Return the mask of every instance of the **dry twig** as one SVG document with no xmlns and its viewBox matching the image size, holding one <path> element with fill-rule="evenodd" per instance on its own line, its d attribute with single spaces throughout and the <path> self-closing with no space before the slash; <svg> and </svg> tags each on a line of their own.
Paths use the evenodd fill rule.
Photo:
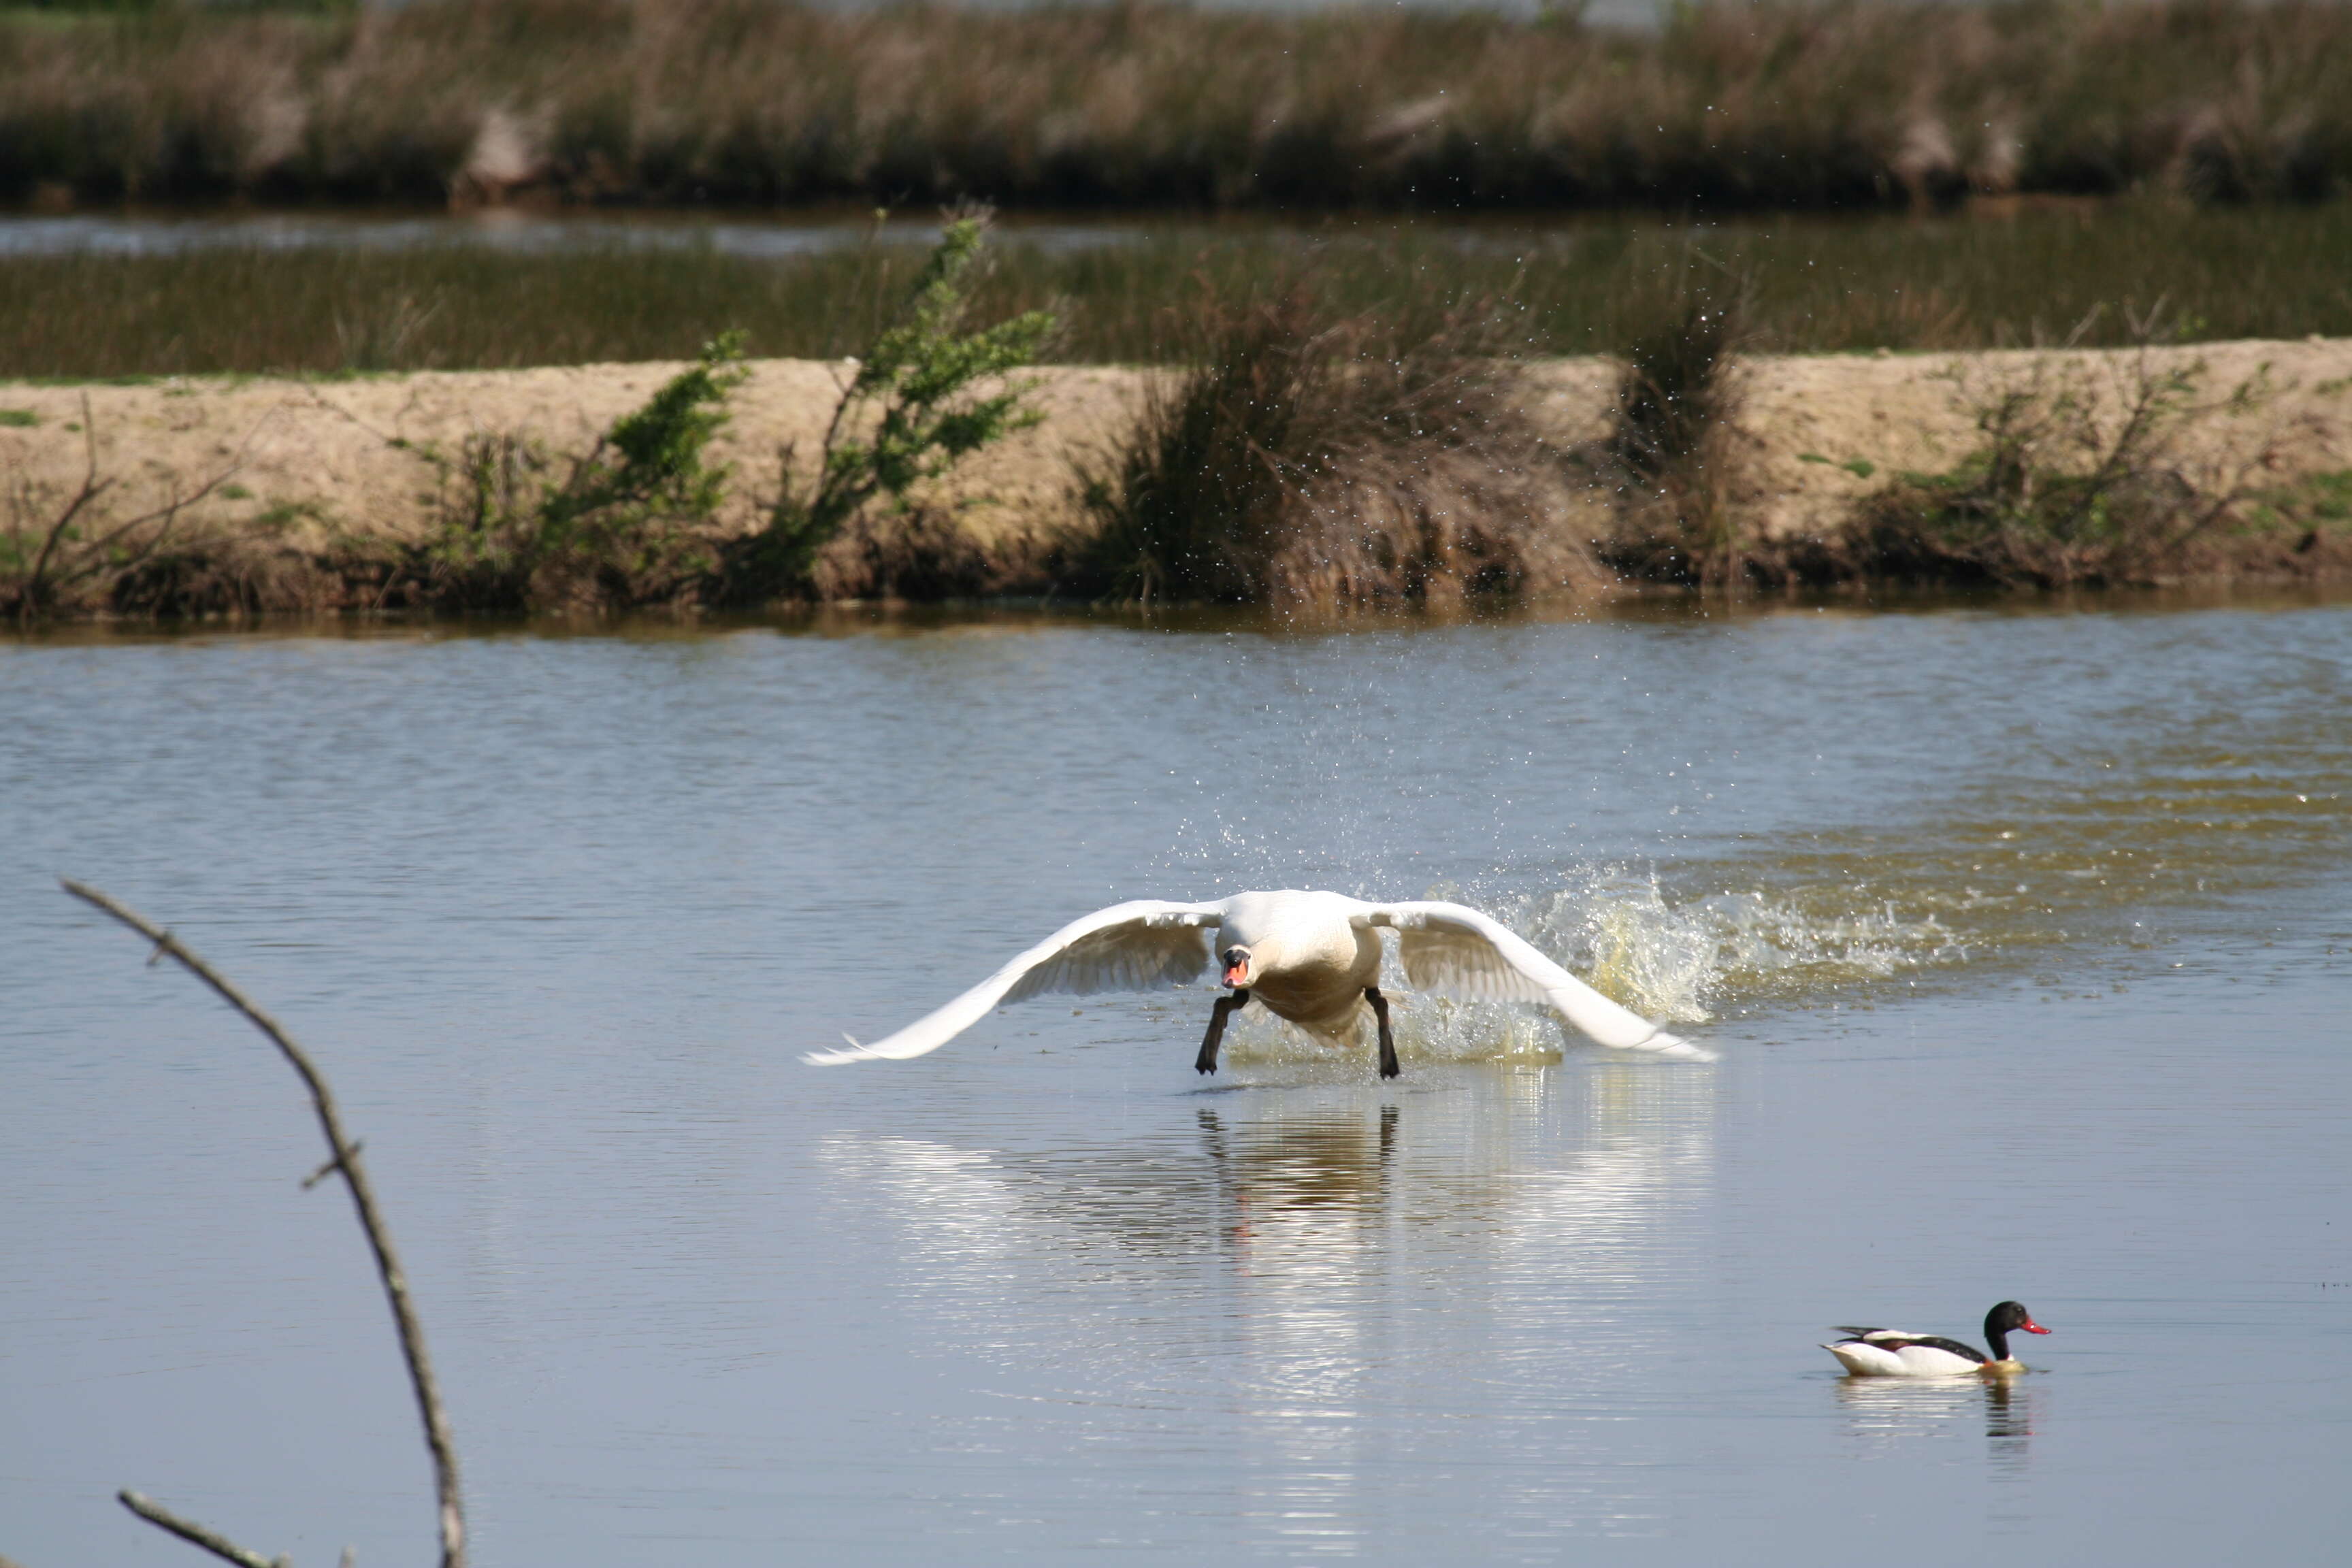
<svg viewBox="0 0 2352 1568">
<path fill-rule="evenodd" d="M 84 479 L 77 492 L 49 525 L 29 573 L 19 603 L 19 620 L 27 621 L 45 597 L 49 563 L 79 513 L 114 482 L 111 477 L 102 479 L 99 477 L 95 426 L 87 393 L 81 394 L 82 430 L 85 438 L 86 468 Z"/>
<path fill-rule="evenodd" d="M 89 539 L 77 538 L 73 529 L 91 505 L 116 484 L 116 476 L 100 477 L 96 424 L 87 393 L 81 399 L 86 474 L 74 494 L 55 516 L 40 525 L 41 543 L 23 580 L 14 588 L 16 618 L 22 626 L 57 608 L 78 584 L 110 571 L 118 584 L 136 569 L 158 557 L 180 523 L 183 513 L 211 497 L 243 471 L 251 445 L 278 408 L 267 410 L 247 432 L 226 466 L 184 494 L 176 476 L 170 480 L 170 493 L 162 505 L 142 511 Z M 17 521 L 11 525 L 11 535 L 21 543 L 23 519 L 36 508 L 39 492 L 29 479 L 21 479 L 12 500 Z"/>
<path fill-rule="evenodd" d="M 151 964 L 168 955 L 214 990 L 277 1047 L 310 1090 L 331 1154 L 330 1166 L 342 1173 L 377 1265 L 415 1390 L 436 1478 L 443 1568 L 464 1568 L 465 1528 L 455 1447 L 428 1358 L 422 1328 L 410 1301 L 405 1278 L 361 1158 L 360 1145 L 345 1134 L 336 1100 L 325 1078 L 308 1055 L 278 1023 L 166 931 L 100 891 L 70 879 L 60 879 L 63 889 L 154 942 Z M 125 1491 L 123 1502 L 166 1528 L 214 1551 L 219 1548 L 138 1509 Z"/>
<path fill-rule="evenodd" d="M 242 1547 L 205 1527 L 174 1514 L 142 1494 L 126 1489 L 118 1492 L 118 1499 L 127 1510 L 162 1529 L 243 1568 L 290 1568 L 290 1559 L 283 1555 L 274 1560 Z"/>
</svg>

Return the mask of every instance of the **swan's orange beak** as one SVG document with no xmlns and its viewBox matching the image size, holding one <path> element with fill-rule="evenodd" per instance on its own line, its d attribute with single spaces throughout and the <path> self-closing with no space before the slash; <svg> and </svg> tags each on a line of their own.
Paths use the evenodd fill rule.
<svg viewBox="0 0 2352 1568">
<path fill-rule="evenodd" d="M 1223 984 L 1228 987 L 1240 988 L 1245 985 L 1248 980 L 1248 960 L 1244 958 L 1237 961 L 1229 962 L 1224 965 L 1223 973 Z"/>
<path fill-rule="evenodd" d="M 2022 1326 L 2025 1331 L 2039 1334 L 2049 1334 L 2053 1331 L 2029 1319 Z"/>
</svg>

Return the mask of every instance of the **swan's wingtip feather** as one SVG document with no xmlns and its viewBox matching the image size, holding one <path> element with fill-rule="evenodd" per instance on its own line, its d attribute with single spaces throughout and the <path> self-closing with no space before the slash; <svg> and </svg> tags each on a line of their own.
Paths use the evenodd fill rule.
<svg viewBox="0 0 2352 1568">
<path fill-rule="evenodd" d="M 1661 1028 L 1639 1047 L 1666 1058 L 1702 1063 L 1715 1062 L 1720 1059 L 1719 1053 L 1710 1048 L 1685 1039 Z"/>
<path fill-rule="evenodd" d="M 851 1037 L 845 1033 L 843 1037 L 849 1048 L 804 1053 L 801 1058 L 804 1065 L 818 1066 L 830 1066 L 873 1058 L 874 1054 Z"/>
</svg>

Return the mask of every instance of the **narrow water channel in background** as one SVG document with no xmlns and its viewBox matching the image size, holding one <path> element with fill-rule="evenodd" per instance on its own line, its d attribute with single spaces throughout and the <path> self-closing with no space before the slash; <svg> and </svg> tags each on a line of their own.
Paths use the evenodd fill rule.
<svg viewBox="0 0 2352 1568">
<path fill-rule="evenodd" d="M 777 218 L 660 210 L 602 215 L 499 208 L 469 213 L 398 209 L 358 212 L 157 210 L 45 215 L 0 212 L 0 258 L 61 255 L 164 256 L 223 249 L 385 252 L 461 246 L 515 255 L 562 255 L 589 248 L 706 250 L 722 256 L 781 259 L 852 249 L 875 241 L 914 247 L 936 243 L 940 225 L 931 214 L 893 219 L 877 227 L 869 210 L 844 209 Z M 1049 252 L 1061 252 L 1133 243 L 1169 227 L 1124 222 L 1063 222 L 1007 217 L 1004 231 Z"/>
<path fill-rule="evenodd" d="M 34 1568 L 186 1560 L 110 1500 L 128 1485 L 297 1563 L 411 1560 L 428 1542 L 427 1480 L 383 1310 L 340 1194 L 297 1188 L 319 1155 L 284 1067 L 194 985 L 53 889 L 75 874 L 165 921 L 277 1011 L 326 1061 L 370 1150 L 454 1404 L 482 1565 L 1297 1561 L 1916 1563 L 2340 1560 L 2352 1447 L 2352 605 L 2319 601 L 1521 619 L 1316 634 L 1209 619 L 1176 628 L 1014 615 L 566 636 L 439 628 L 0 642 L 0 1552 Z M 1625 1060 L 1513 1010 L 1405 999 L 1402 1079 L 1253 1021 L 1214 1081 L 1189 1070 L 1212 992 L 1034 1000 L 918 1061 L 812 1070 L 800 1051 L 908 1021 L 1072 915 L 1126 896 L 1202 897 L 1267 884 L 1469 899 L 1723 1054 L 1716 1066 Z M 1884 1321 L 1972 1339 L 1987 1306 L 2014 1295 L 2053 1330 L 2011 1387 L 1854 1385 L 1817 1346 L 1830 1322 Z"/>
</svg>

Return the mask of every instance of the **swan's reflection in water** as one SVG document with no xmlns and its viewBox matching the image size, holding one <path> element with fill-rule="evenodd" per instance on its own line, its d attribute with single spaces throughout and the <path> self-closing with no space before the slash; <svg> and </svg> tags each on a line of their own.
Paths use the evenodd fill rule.
<svg viewBox="0 0 2352 1568">
<path fill-rule="evenodd" d="M 2032 1373 L 2003 1378 L 1911 1379 L 1849 1376 L 1837 1380 L 1837 1396 L 1847 1413 L 1849 1432 L 1865 1450 L 1890 1451 L 1927 1436 L 1949 1431 L 1953 1422 L 1981 1418 L 1991 1473 L 1998 1479 L 2020 1479 L 2028 1471 L 2041 1394 Z"/>
<path fill-rule="evenodd" d="M 1345 1554 L 1364 1518 L 1364 1497 L 1474 1435 L 1484 1458 L 1572 1464 L 1583 1442 L 1610 1461 L 1579 1486 L 1623 1486 L 1622 1454 L 1573 1406 L 1632 1366 L 1663 1364 L 1672 1325 L 1621 1303 L 1671 1295 L 1711 1257 L 1714 1076 L 1669 1065 L 1603 1063 L 1572 1073 L 1467 1068 L 1389 1096 L 1362 1086 L 1241 1089 L 1150 1107 L 1150 1122 L 1118 1141 L 1081 1146 L 982 1146 L 952 1139 L 838 1132 L 820 1146 L 844 1213 L 892 1249 L 898 1305 L 940 1349 L 997 1365 L 1019 1397 L 1087 1407 L 1092 1423 L 1215 1447 L 1245 1514 L 1277 1534 Z M 1564 1483 L 1523 1500 L 1549 1527 L 1620 1506 Z"/>
</svg>

